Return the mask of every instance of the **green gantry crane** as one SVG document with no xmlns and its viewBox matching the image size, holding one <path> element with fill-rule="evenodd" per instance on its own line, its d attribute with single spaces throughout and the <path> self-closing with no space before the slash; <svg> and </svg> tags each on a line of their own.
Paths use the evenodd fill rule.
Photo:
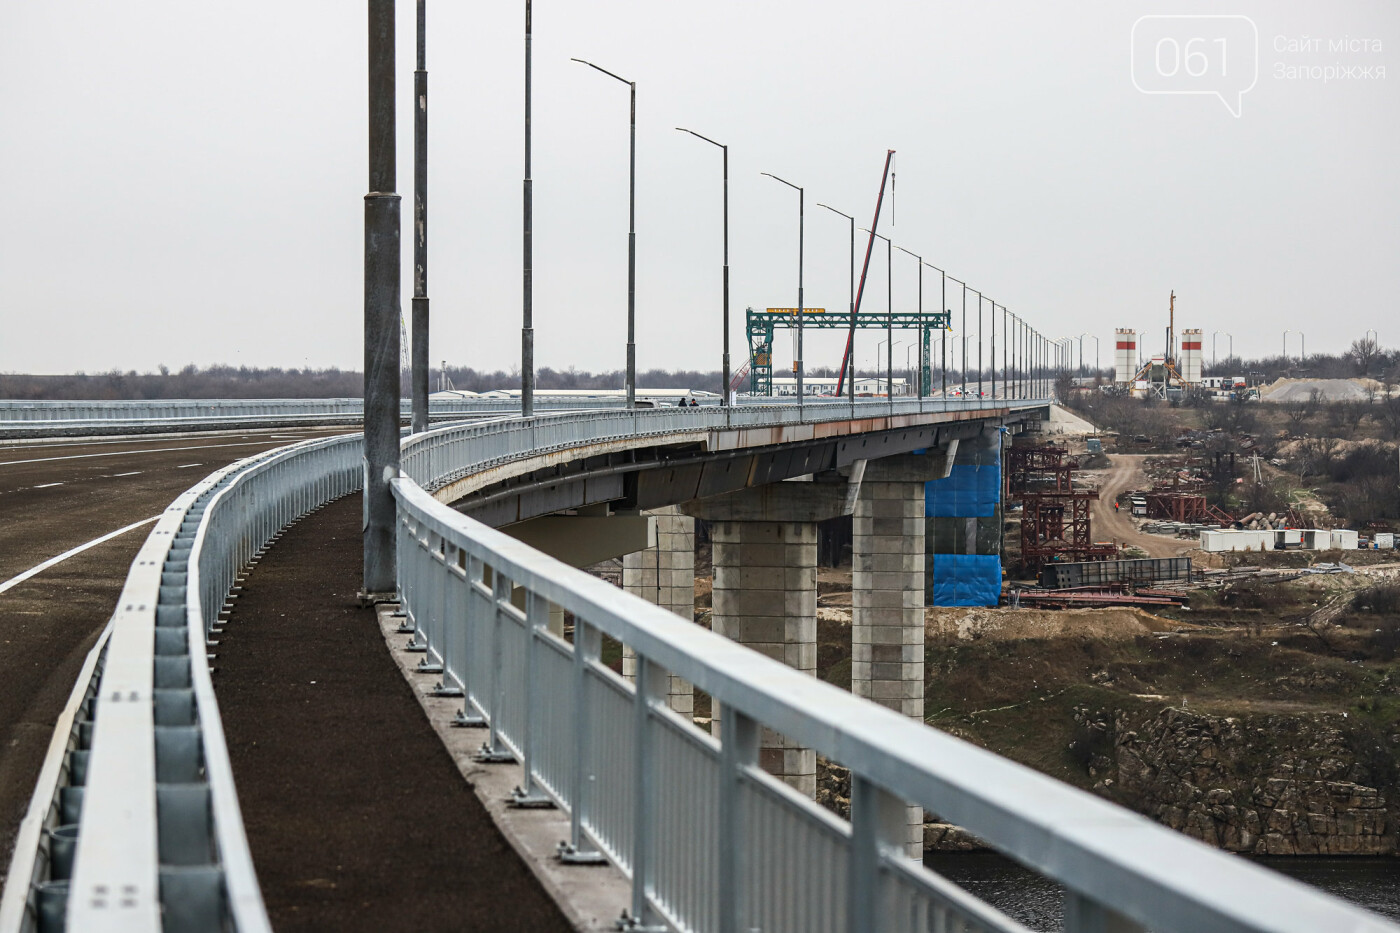
<svg viewBox="0 0 1400 933">
<path fill-rule="evenodd" d="M 772 396 L 772 363 L 774 336 L 778 328 L 797 329 L 797 308 L 769 308 L 760 310 L 749 307 L 746 311 L 746 328 L 749 346 L 749 378 L 751 395 Z M 932 380 L 931 333 L 948 328 L 951 315 L 946 312 L 873 312 L 859 311 L 856 316 L 855 326 L 860 329 L 921 330 L 921 364 L 920 395 L 928 395 Z M 806 308 L 803 315 L 803 329 L 850 330 L 851 316 L 848 311 L 828 312 L 824 309 Z M 849 378 L 854 378 L 854 367 L 852 363 Z"/>
</svg>

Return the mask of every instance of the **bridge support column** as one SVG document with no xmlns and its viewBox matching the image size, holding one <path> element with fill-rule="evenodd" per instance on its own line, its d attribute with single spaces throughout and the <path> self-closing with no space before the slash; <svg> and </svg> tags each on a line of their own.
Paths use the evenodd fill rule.
<svg viewBox="0 0 1400 933">
<path fill-rule="evenodd" d="M 711 523 L 714 573 L 712 624 L 714 631 L 808 674 L 816 674 L 816 522 L 853 512 L 864 463 L 860 463 L 849 477 L 823 474 L 808 481 L 788 481 L 684 504 L 682 509 Z M 814 750 L 800 746 L 766 726 L 760 734 L 759 763 L 767 771 L 809 797 L 816 797 L 816 758 Z M 720 711 L 712 708 L 712 723 L 719 724 Z"/>
<path fill-rule="evenodd" d="M 694 621 L 695 547 L 694 518 L 681 512 L 675 505 L 647 511 L 655 521 L 656 545 L 623 555 L 622 585 L 624 589 L 676 614 L 687 621 Z M 693 685 L 671 673 L 667 688 L 668 706 L 686 718 L 694 715 Z M 636 676 L 636 656 L 629 646 L 623 646 L 623 674 L 630 680 Z"/>
<path fill-rule="evenodd" d="M 925 482 L 946 477 L 958 442 L 952 441 L 949 449 L 925 455 L 905 455 L 868 461 L 857 500 L 853 519 L 852 654 L 852 692 L 920 721 L 924 718 Z M 920 806 L 908 806 L 906 848 L 911 858 L 922 856 L 924 812 Z"/>
<path fill-rule="evenodd" d="M 929 606 L 996 606 L 1001 592 L 1002 515 L 1001 428 L 987 425 L 976 435 L 961 439 L 949 477 L 929 485 L 925 580 Z"/>
</svg>

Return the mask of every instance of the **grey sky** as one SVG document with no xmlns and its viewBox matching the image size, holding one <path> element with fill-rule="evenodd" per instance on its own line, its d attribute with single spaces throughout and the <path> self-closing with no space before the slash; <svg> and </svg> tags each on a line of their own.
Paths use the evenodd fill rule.
<svg viewBox="0 0 1400 933">
<path fill-rule="evenodd" d="M 1088 3 L 535 2 L 535 305 L 539 364 L 595 370 L 622 366 L 626 296 L 627 88 L 568 59 L 583 56 L 638 82 L 638 366 L 717 368 L 719 360 L 720 152 L 672 128 L 686 125 L 730 145 L 733 358 L 743 360 L 742 309 L 796 302 L 797 193 L 758 175 L 765 170 L 807 186 L 807 305 L 847 307 L 846 222 L 814 206 L 823 200 L 869 224 L 885 148 L 897 149 L 897 193 L 880 229 L 1054 335 L 1100 335 L 1106 364 L 1113 327 L 1163 328 L 1168 291 L 1178 292 L 1178 327 L 1233 332 L 1237 353 L 1278 352 L 1284 328 L 1305 332 L 1308 351 L 1339 350 L 1370 327 L 1395 345 L 1400 236 L 1400 6 L 1388 2 Z M 360 366 L 362 199 L 366 187 L 364 3 L 0 2 L 0 175 L 6 182 L 0 225 L 0 371 L 55 372 L 215 364 Z M 431 358 L 481 368 L 510 368 L 519 356 L 523 3 L 429 2 Z M 1130 75 L 1130 32 L 1143 14 L 1245 14 L 1258 26 L 1259 74 L 1237 120 L 1216 97 L 1140 94 Z M 399 186 L 408 227 L 411 198 L 412 1 L 399 2 Z M 1388 77 L 1276 78 L 1277 67 L 1388 67 Z M 895 303 L 914 307 L 914 260 L 895 253 Z M 885 307 L 885 255 L 877 249 L 865 306 Z M 838 337 L 809 340 L 808 366 L 839 362 Z M 925 272 L 925 309 L 938 307 L 938 275 Z M 1300 37 L 1322 40 L 1318 52 L 1286 51 Z M 1381 50 L 1351 51 L 1359 38 L 1381 40 Z M 868 366 L 876 335 L 858 353 Z"/>
</svg>

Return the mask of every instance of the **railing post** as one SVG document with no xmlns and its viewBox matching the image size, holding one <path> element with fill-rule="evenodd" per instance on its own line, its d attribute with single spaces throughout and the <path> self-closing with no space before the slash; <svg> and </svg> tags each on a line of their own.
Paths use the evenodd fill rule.
<svg viewBox="0 0 1400 933">
<path fill-rule="evenodd" d="M 905 860 L 906 804 L 857 773 L 851 772 L 851 814 L 852 836 L 849 864 L 847 929 L 852 933 L 887 929 L 881 910 L 880 879 L 882 864 L 885 858 Z"/>
<path fill-rule="evenodd" d="M 477 761 L 487 763 L 513 763 L 516 758 L 500 740 L 501 715 L 505 702 L 507 675 L 503 668 L 503 649 L 505 617 L 512 607 L 513 582 L 497 569 L 493 567 L 492 590 L 492 616 L 490 625 L 491 649 L 491 695 L 489 704 L 487 740 L 474 757 Z"/>
<path fill-rule="evenodd" d="M 718 871 L 718 899 L 720 907 L 720 933 L 743 933 L 748 929 L 746 925 L 745 880 L 750 875 L 743 817 L 742 789 L 747 770 L 758 766 L 760 725 L 727 703 L 721 707 L 721 785 L 719 791 L 719 851 L 721 855 Z"/>
<path fill-rule="evenodd" d="M 469 554 L 465 584 L 465 596 L 461 622 L 465 644 L 469 646 L 463 668 L 459 673 L 464 699 L 463 707 L 454 720 L 454 725 L 460 727 L 481 727 L 486 725 L 485 719 L 473 711 L 473 699 L 471 667 L 474 654 L 481 649 L 482 639 L 478 632 L 481 622 L 481 616 L 488 613 L 494 603 L 479 592 L 484 583 L 487 568 L 482 560 Z"/>
<path fill-rule="evenodd" d="M 656 931 L 664 933 L 665 927 L 652 924 L 648 900 L 654 871 L 653 858 L 658 790 L 652 739 L 652 722 L 656 709 L 665 705 L 669 673 L 647 657 L 638 655 L 634 700 L 634 743 L 633 780 L 635 789 L 634 809 L 631 913 L 623 915 L 620 928 L 627 931 Z"/>
<path fill-rule="evenodd" d="M 1146 928 L 1127 918 L 1075 892 L 1066 890 L 1064 901 L 1064 917 L 1063 930 L 1067 933 L 1146 933 Z"/>
<path fill-rule="evenodd" d="M 541 690 L 538 653 L 541 649 L 539 643 L 548 629 L 550 606 L 546 599 L 532 591 L 526 591 L 526 630 L 525 655 L 526 661 L 525 720 L 525 733 L 521 740 L 523 783 L 512 791 L 508 804 L 513 807 L 530 808 L 553 808 L 553 801 L 539 790 L 534 780 L 535 752 L 542 731 L 540 694 Z"/>
<path fill-rule="evenodd" d="M 594 777 L 589 766 L 592 741 L 587 691 L 588 666 L 599 658 L 601 651 L 601 633 L 582 619 L 575 616 L 573 652 L 573 702 L 575 723 L 573 757 L 571 773 L 572 790 L 569 798 L 571 830 L 569 843 L 560 843 L 558 853 L 562 862 L 575 864 L 601 864 L 606 860 L 587 839 L 583 827 L 590 801 Z"/>
</svg>

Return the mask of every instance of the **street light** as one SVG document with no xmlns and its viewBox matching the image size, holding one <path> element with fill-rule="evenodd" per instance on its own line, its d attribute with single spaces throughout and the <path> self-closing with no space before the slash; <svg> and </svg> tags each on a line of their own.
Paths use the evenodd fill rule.
<svg viewBox="0 0 1400 933">
<path fill-rule="evenodd" d="M 853 404 L 855 397 L 854 375 L 855 371 L 855 353 L 854 338 L 857 327 L 855 308 L 855 279 L 854 275 L 855 227 L 855 218 L 820 202 L 817 206 L 824 208 L 848 220 L 850 225 L 850 253 L 849 266 L 850 300 L 849 304 L 850 328 L 846 353 L 849 371 L 848 376 L 848 398 Z"/>
<path fill-rule="evenodd" d="M 730 341 L 728 235 L 729 208 L 728 193 L 728 146 L 689 129 L 677 127 L 677 130 L 689 134 L 720 148 L 723 154 L 723 280 L 722 317 L 722 372 L 721 405 L 728 407 L 730 395 Z"/>
<path fill-rule="evenodd" d="M 891 374 L 892 372 L 892 356 L 893 348 L 906 342 L 902 340 L 891 341 L 889 339 L 877 341 L 876 368 L 878 373 L 878 367 L 879 347 L 886 346 L 887 365 Z M 893 399 L 892 376 L 890 381 L 887 381 L 887 399 Z"/>
<path fill-rule="evenodd" d="M 920 352 L 920 364 L 917 395 L 920 399 L 925 396 L 927 389 L 923 381 L 923 374 L 925 370 L 924 347 L 923 337 L 924 333 L 922 299 L 922 269 L 924 265 L 922 257 L 902 247 L 894 246 L 916 259 L 918 270 L 918 325 L 916 339 Z"/>
<path fill-rule="evenodd" d="M 368 47 L 368 190 L 364 198 L 364 296 L 363 313 L 364 351 L 364 411 L 363 454 L 365 485 L 363 492 L 363 596 L 394 591 L 396 583 L 396 507 L 388 479 L 399 474 L 401 277 L 400 234 L 401 198 L 396 192 L 395 130 L 395 4 L 389 0 L 370 0 Z"/>
<path fill-rule="evenodd" d="M 892 339 L 892 242 L 889 238 L 862 227 L 862 232 L 866 232 L 886 242 L 887 248 L 887 341 Z M 893 397 L 892 382 L 892 360 L 888 360 L 887 373 L 887 399 L 892 402 Z"/>
<path fill-rule="evenodd" d="M 588 66 L 629 86 L 630 94 L 629 195 L 628 287 L 628 304 L 626 366 L 626 405 L 629 409 L 635 407 L 635 378 L 636 374 L 635 357 L 635 195 L 636 83 L 583 59 L 573 58 L 571 60 Z"/>
<path fill-rule="evenodd" d="M 761 174 L 798 191 L 799 195 L 799 265 L 796 364 L 796 388 L 800 406 L 804 404 L 803 323 L 804 308 L 803 301 L 803 267 L 805 216 L 805 191 L 802 187 L 766 172 Z"/>
<path fill-rule="evenodd" d="M 525 32 L 524 157 L 523 202 L 523 258 L 521 376 L 521 410 L 524 417 L 532 417 L 535 382 L 533 350 L 533 277 L 532 220 L 533 216 L 531 150 L 532 126 L 531 96 L 532 30 L 531 0 L 526 0 Z"/>
<path fill-rule="evenodd" d="M 1232 348 L 1232 335 L 1228 332 L 1218 330 L 1213 332 L 1212 337 L 1212 365 L 1216 366 L 1218 358 L 1216 350 L 1216 339 L 1220 333 L 1226 333 L 1230 340 L 1230 355 L 1227 359 L 1233 357 Z"/>
<path fill-rule="evenodd" d="M 425 0 L 417 0 L 416 21 L 417 58 L 414 76 L 415 94 L 414 149 L 414 284 L 411 305 L 411 366 L 410 381 L 412 434 L 424 432 L 428 427 L 429 361 L 429 301 L 427 295 L 427 219 L 426 215 L 427 153 L 427 74 L 425 60 L 425 33 L 426 27 Z"/>
<path fill-rule="evenodd" d="M 962 287 L 962 311 L 961 326 L 963 334 L 967 334 L 966 321 L 966 305 L 967 287 L 965 282 L 949 276 L 947 277 Z M 962 364 L 960 370 L 962 385 L 962 397 L 965 398 L 967 390 L 966 359 L 966 344 L 964 339 L 962 346 Z"/>
</svg>

